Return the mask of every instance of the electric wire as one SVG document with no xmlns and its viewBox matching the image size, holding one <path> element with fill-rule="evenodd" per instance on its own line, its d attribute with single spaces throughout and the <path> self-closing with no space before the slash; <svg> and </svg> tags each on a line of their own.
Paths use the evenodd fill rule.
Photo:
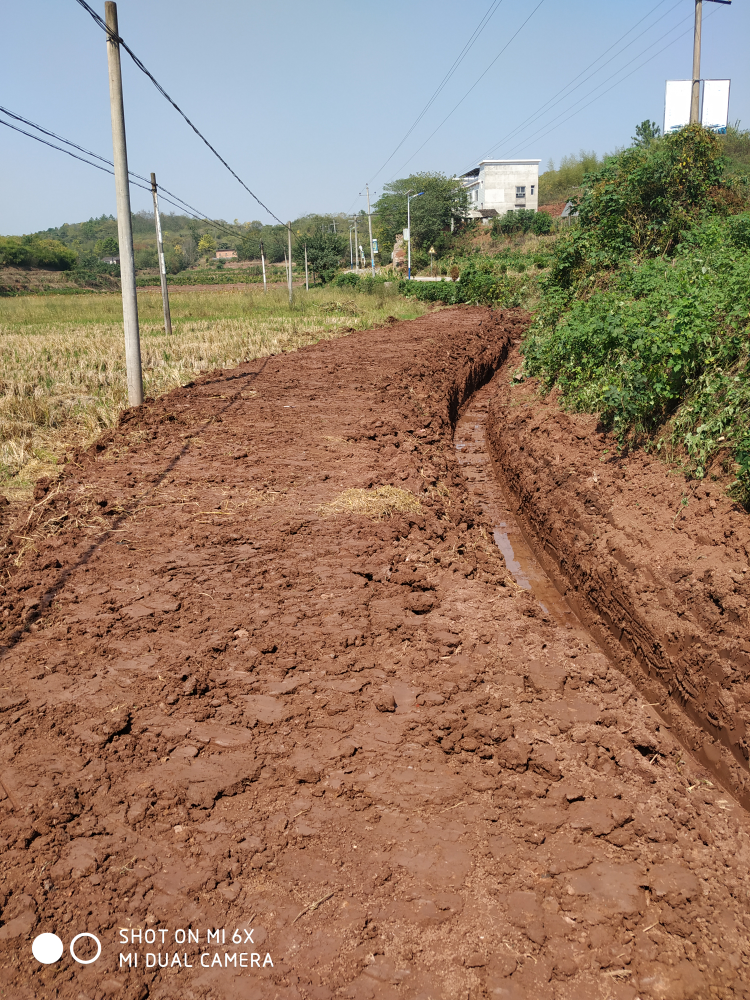
<svg viewBox="0 0 750 1000">
<path fill-rule="evenodd" d="M 467 42 L 415 120 L 395 148 L 370 179 L 370 183 L 376 178 L 395 155 L 417 126 L 445 87 L 460 65 L 497 9 L 502 4 L 503 0 L 493 0 L 492 4 L 482 18 Z"/>
<path fill-rule="evenodd" d="M 25 124 L 38 131 L 86 154 L 106 164 L 110 167 L 115 166 L 111 161 L 75 143 L 70 140 L 23 117 L 0 105 L 0 111 L 10 117 Z M 210 221 L 209 217 L 182 199 L 177 195 L 160 185 L 158 190 L 164 192 L 198 215 Z M 132 170 L 128 170 L 129 176 L 145 182 L 150 187 L 150 179 L 138 174 Z"/>
<path fill-rule="evenodd" d="M 630 73 L 618 80 L 609 87 L 586 104 L 566 117 L 554 124 L 555 119 L 546 123 L 535 133 L 525 138 L 523 142 L 512 148 L 507 154 L 510 155 L 520 149 L 532 139 L 540 138 L 549 134 L 593 104 L 633 75 L 667 49 L 686 36 L 691 34 L 693 29 L 689 28 L 677 36 L 634 68 Z M 613 75 L 614 76 L 621 72 L 653 46 L 648 46 Z M 579 100 L 584 100 L 612 78 L 610 77 Z M 718 12 L 721 8 L 716 7 L 704 16 L 704 21 Z M 560 113 L 562 115 L 575 108 L 575 103 Z M 666 37 L 667 32 L 659 41 Z"/>
<path fill-rule="evenodd" d="M 36 125 L 0 107 L 1 111 L 55 138 L 109 165 L 105 166 L 95 163 L 50 142 L 0 118 L 0 123 L 49 147 L 62 152 L 81 162 L 85 163 L 113 176 L 112 163 L 104 158 L 78 145 Z M 204 221 L 219 231 L 234 238 L 243 235 L 235 230 L 231 230 L 210 218 L 196 209 L 192 209 L 186 213 L 198 221 Z M 159 191 L 163 201 L 184 213 L 187 204 L 166 189 L 160 186 Z M 147 182 L 143 184 L 133 180 L 129 182 L 134 186 L 151 193 L 150 182 L 139 175 L 128 172 L 133 176 Z M 182 205 L 176 203 L 172 198 L 178 199 Z"/>
<path fill-rule="evenodd" d="M 246 184 L 176 103 L 127 44 L 122 37 L 111 31 L 102 17 L 90 7 L 86 0 L 76 0 L 90 15 L 99 26 L 106 32 L 108 39 L 120 45 L 128 54 L 139 69 L 148 77 L 159 92 L 176 110 L 196 134 L 258 204 L 273 218 L 283 226 L 286 226 L 262 201 Z"/>
<path fill-rule="evenodd" d="M 616 41 L 606 49 L 592 62 L 566 84 L 561 90 L 542 105 L 530 116 L 495 143 L 484 153 L 476 159 L 472 158 L 471 165 L 489 157 L 494 150 L 503 143 L 514 137 L 542 115 L 563 101 L 604 68 L 600 67 L 592 72 L 573 88 L 572 85 L 599 62 L 660 7 L 668 0 L 661 0 L 654 9 L 641 18 Z M 645 34 L 649 32 L 675 9 L 682 5 L 682 0 L 678 1 L 648 27 L 619 50 L 611 59 L 615 59 Z M 666 37 L 669 31 L 661 37 Z"/>
<path fill-rule="evenodd" d="M 537 5 L 483 72 L 444 118 L 425 140 L 391 177 L 389 181 L 393 179 L 424 147 L 442 127 L 461 105 L 486 75 L 540 8 L 546 1 L 541 0 Z"/>
</svg>

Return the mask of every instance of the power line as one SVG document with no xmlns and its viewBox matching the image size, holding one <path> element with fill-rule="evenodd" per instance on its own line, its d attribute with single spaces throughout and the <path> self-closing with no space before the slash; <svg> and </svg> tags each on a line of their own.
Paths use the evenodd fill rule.
<svg viewBox="0 0 750 1000">
<path fill-rule="evenodd" d="M 0 118 L 0 123 L 45 145 L 61 152 L 113 176 L 112 162 L 103 157 L 72 142 L 0 106 L 0 111 L 37 130 L 97 159 L 109 166 L 102 166 L 67 150 Z M 193 208 L 167 189 L 160 186 L 160 191 L 171 197 L 162 196 L 162 200 L 176 208 L 181 212 L 185 212 L 185 205 L 191 210 L 186 213 L 197 220 L 206 222 L 219 231 L 235 238 L 242 235 L 236 231 L 228 229 L 198 210 Z M 147 181 L 148 186 L 131 180 L 132 185 L 151 193 L 151 183 Z M 146 181 L 144 177 L 129 171 L 130 176 Z M 172 198 L 183 205 L 177 204 Z"/>
<path fill-rule="evenodd" d="M 504 0 L 493 0 L 492 4 L 481 20 L 457 57 L 424 107 L 401 140 L 385 161 L 371 177 L 371 181 L 375 179 L 398 151 L 414 130 L 442 91 L 449 81 L 478 38 L 482 31 L 498 8 Z"/>
<path fill-rule="evenodd" d="M 417 155 L 461 105 L 489 71 L 543 4 L 546 0 L 541 0 L 538 4 L 484 71 L 466 92 L 463 96 L 427 138 L 422 144 L 396 172 L 398 173 Z M 391 180 L 396 176 L 395 172 L 390 179 Z"/>
<path fill-rule="evenodd" d="M 568 82 L 556 96 L 557 100 L 551 98 L 542 105 L 530 116 L 495 143 L 483 154 L 476 160 L 471 161 L 472 166 L 476 163 L 488 157 L 500 145 L 516 135 L 542 115 L 546 110 L 550 110 L 570 96 L 571 94 L 599 72 L 603 67 L 596 70 L 570 90 L 571 86 L 600 61 L 651 15 L 668 0 L 661 0 L 654 9 L 641 18 L 616 41 L 603 52 L 585 68 Z M 678 1 L 646 29 L 629 42 L 611 58 L 616 58 L 673 11 L 677 7 L 681 5 L 681 0 Z"/>
<path fill-rule="evenodd" d="M 156 88 L 183 118 L 198 136 L 241 185 L 265 211 L 281 225 L 285 225 L 260 199 L 245 183 L 194 124 L 159 83 L 153 75 L 119 35 L 114 35 L 107 26 L 103 18 L 90 7 L 86 0 L 76 0 L 86 10 L 112 41 L 118 43 L 129 55 L 136 65 L 151 81 Z"/>
<path fill-rule="evenodd" d="M 553 119 L 535 133 L 525 139 L 524 144 L 535 138 L 546 135 L 555 130 L 585 109 L 597 101 L 607 93 L 623 82 L 643 67 L 652 61 L 682 38 L 691 33 L 693 29 L 689 28 L 688 30 L 683 32 L 637 66 L 629 73 L 614 83 L 602 93 L 598 95 L 582 107 L 555 124 L 551 124 L 556 120 Z M 625 66 L 620 68 L 613 76 L 621 72 L 653 46 L 649 46 L 628 62 Z M 719 8 L 714 8 L 710 13 L 705 16 L 704 20 L 718 12 Z M 523 146 L 520 144 L 509 151 L 511 154 Z M 572 109 L 575 104 L 561 112 L 561 115 Z M 607 83 L 611 77 L 601 83 L 595 90 Z M 579 100 L 585 100 L 585 98 L 595 92 L 593 90 Z M 688 20 L 693 20 L 691 16 Z M 548 131 L 543 131 L 546 127 Z M 660 40 L 667 36 L 665 35 Z M 551 127 L 547 128 L 549 124 Z"/>
</svg>

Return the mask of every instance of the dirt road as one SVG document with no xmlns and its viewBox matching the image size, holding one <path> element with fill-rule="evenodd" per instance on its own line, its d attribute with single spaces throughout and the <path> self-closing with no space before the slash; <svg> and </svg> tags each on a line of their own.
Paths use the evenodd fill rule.
<svg viewBox="0 0 750 1000">
<path fill-rule="evenodd" d="M 93 452 L 73 457 L 60 483 L 40 488 L 32 518 L 9 534 L 0 728 L 0 832 L 3 861 L 0 938 L 0 998 L 222 1000 L 455 1000 L 683 1000 L 748 997 L 748 816 L 685 749 L 577 623 L 556 620 L 507 573 L 484 513 L 484 485 L 461 469 L 451 436 L 461 409 L 500 366 L 525 327 L 525 315 L 455 309 L 219 372 L 133 412 Z M 59 960 L 40 965 L 30 948 L 41 933 L 57 934 L 65 950 Z"/>
</svg>

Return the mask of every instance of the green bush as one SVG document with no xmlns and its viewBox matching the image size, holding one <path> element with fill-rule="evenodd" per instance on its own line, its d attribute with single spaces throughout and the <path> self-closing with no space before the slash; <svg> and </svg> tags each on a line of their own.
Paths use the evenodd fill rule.
<svg viewBox="0 0 750 1000">
<path fill-rule="evenodd" d="M 158 267 L 158 256 L 155 248 L 150 247 L 135 251 L 134 257 L 135 266 L 137 270 Z"/>
<path fill-rule="evenodd" d="M 350 271 L 338 274 L 331 282 L 332 286 L 350 288 L 357 288 L 360 284 L 360 278 L 359 274 Z"/>
<path fill-rule="evenodd" d="M 641 127 L 636 146 L 606 160 L 603 166 L 586 177 L 579 205 L 580 226 L 556 240 L 548 261 L 547 273 L 537 279 L 543 300 L 524 344 L 525 371 L 540 378 L 545 388 L 560 387 L 565 405 L 577 410 L 599 413 L 604 424 L 615 431 L 622 447 L 639 441 L 650 447 L 676 447 L 688 475 L 702 477 L 717 460 L 725 471 L 736 468 L 736 494 L 750 504 L 750 214 L 733 214 L 744 200 L 735 178 L 727 175 L 721 140 L 700 126 L 692 125 L 662 138 Z"/>
<path fill-rule="evenodd" d="M 571 409 L 600 413 L 603 423 L 615 430 L 622 445 L 629 436 L 650 438 L 668 420 L 672 443 L 685 449 L 690 473 L 703 478 L 714 457 L 727 448 L 738 463 L 738 482 L 745 498 L 750 498 L 750 356 L 748 349 L 750 302 L 750 214 L 727 219 L 713 217 L 685 232 L 671 262 L 660 258 L 635 261 L 619 269 L 609 288 L 574 302 L 566 314 L 552 322 L 542 313 L 524 347 L 526 372 L 540 376 L 548 389 L 557 384 Z"/>
<path fill-rule="evenodd" d="M 507 265 L 501 257 L 488 257 L 478 253 L 466 259 L 460 269 L 459 281 L 453 282 L 432 282 L 402 281 L 399 286 L 400 293 L 426 301 L 439 301 L 447 304 L 474 303 L 508 308 L 522 305 L 535 285 L 536 278 L 523 273 L 509 274 Z M 512 268 L 520 273 L 526 270 L 526 260 L 521 254 L 514 254 Z"/>
<path fill-rule="evenodd" d="M 19 239 L 9 238 L 0 240 L 0 258 L 3 264 L 19 267 L 30 266 L 32 263 L 32 256 L 30 247 L 21 243 Z"/>
<path fill-rule="evenodd" d="M 552 219 L 549 213 L 527 209 L 509 210 L 505 215 L 494 218 L 492 224 L 492 238 L 522 234 L 534 233 L 540 235 L 548 233 L 552 230 Z"/>
<path fill-rule="evenodd" d="M 722 203 L 722 176 L 725 164 L 718 137 L 699 125 L 691 125 L 647 144 L 635 146 L 606 160 L 604 166 L 584 179 L 585 192 L 578 205 L 581 230 L 595 233 L 597 241 L 620 257 L 636 254 L 669 254 L 680 240 L 680 233 L 698 220 L 702 212 L 716 210 Z"/>
<path fill-rule="evenodd" d="M 76 264 L 78 254 L 57 240 L 47 239 L 9 237 L 0 239 L 0 262 L 9 266 L 26 267 L 34 266 L 51 270 L 71 270 Z"/>
</svg>

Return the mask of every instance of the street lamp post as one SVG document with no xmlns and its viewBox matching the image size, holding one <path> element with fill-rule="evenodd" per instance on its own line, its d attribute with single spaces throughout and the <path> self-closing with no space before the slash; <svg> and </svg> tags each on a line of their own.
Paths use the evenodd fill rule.
<svg viewBox="0 0 750 1000">
<path fill-rule="evenodd" d="M 407 222 L 408 244 L 408 280 L 411 280 L 411 234 L 410 211 L 410 204 L 411 200 L 424 194 L 424 192 L 420 192 L 413 194 L 407 191 Z"/>
</svg>

